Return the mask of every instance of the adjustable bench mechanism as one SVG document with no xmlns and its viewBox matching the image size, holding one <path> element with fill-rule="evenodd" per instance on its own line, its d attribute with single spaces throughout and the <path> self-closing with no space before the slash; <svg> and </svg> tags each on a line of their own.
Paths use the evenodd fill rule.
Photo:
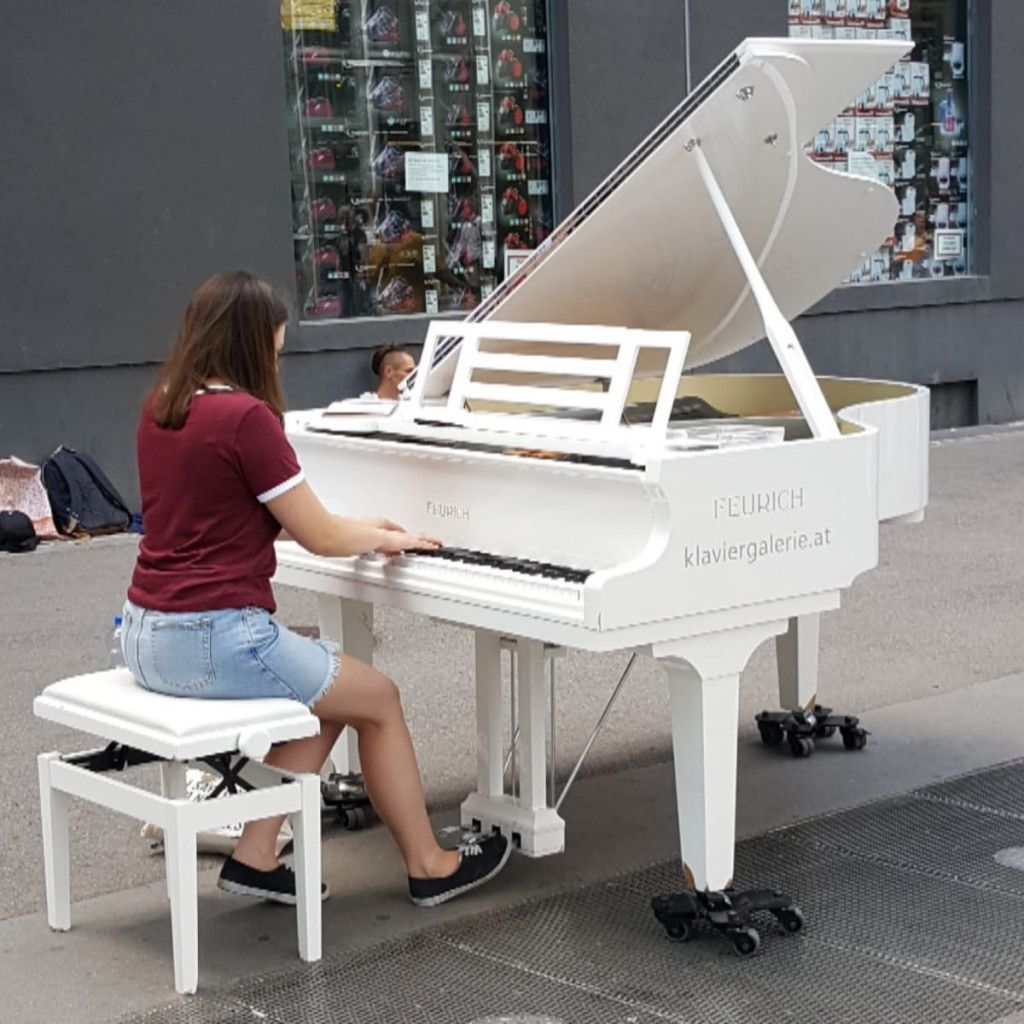
<svg viewBox="0 0 1024 1024">
<path fill-rule="evenodd" d="M 239 774 L 249 762 L 249 758 L 241 755 L 233 765 L 231 760 L 234 754 L 229 753 L 210 755 L 199 758 L 200 762 L 204 764 L 221 777 L 221 781 L 204 799 L 213 799 L 221 795 L 225 790 L 232 795 L 237 794 L 240 790 L 248 792 L 256 789 L 253 785 L 243 778 Z"/>
<path fill-rule="evenodd" d="M 103 749 L 82 752 L 62 757 L 63 762 L 95 773 L 118 772 L 133 766 L 155 763 L 170 763 L 167 758 L 113 741 Z M 222 779 L 203 799 L 216 799 L 225 791 L 234 796 L 240 792 L 253 792 L 257 786 L 242 777 L 241 773 L 250 762 L 249 758 L 236 751 L 198 757 L 195 762 L 203 765 Z M 286 776 L 282 781 L 293 781 Z"/>
<path fill-rule="evenodd" d="M 101 750 L 87 751 L 60 758 L 66 763 L 95 772 L 121 771 L 126 767 L 162 761 L 163 759 L 157 755 L 115 742 L 111 742 Z"/>
</svg>

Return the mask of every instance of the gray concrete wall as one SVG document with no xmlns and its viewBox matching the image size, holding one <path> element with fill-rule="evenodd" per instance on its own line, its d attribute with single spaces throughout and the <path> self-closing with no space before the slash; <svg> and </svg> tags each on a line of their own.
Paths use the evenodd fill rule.
<svg viewBox="0 0 1024 1024">
<path fill-rule="evenodd" d="M 0 451 L 39 461 L 61 442 L 91 451 L 132 501 L 137 494 L 132 438 L 139 399 L 174 335 L 183 306 L 196 283 L 214 270 L 245 265 L 293 295 L 288 152 L 278 0 L 184 0 L 129 8 L 112 0 L 38 0 L 31 4 L 5 3 L 0 50 L 0 138 L 4 147 L 0 168 Z M 1024 91 L 1024 67 L 1015 56 L 1016 41 L 1024 36 L 1024 6 L 1001 0 L 976 0 L 978 55 L 973 123 L 980 276 L 966 281 L 840 289 L 798 323 L 813 364 L 821 372 L 900 377 L 925 382 L 976 380 L 979 419 L 994 423 L 1024 417 L 1024 360 L 1019 357 L 1024 265 L 1016 195 L 1024 136 L 1005 129 L 1019 121 L 1013 104 Z M 688 50 L 694 84 L 745 36 L 785 33 L 785 0 L 689 0 L 690 46 L 683 1 L 551 0 L 557 216 L 578 203 L 685 93 Z M 422 319 L 292 326 L 283 366 L 291 405 L 312 406 L 369 385 L 367 350 L 385 339 L 411 343 L 422 337 Z M 771 367 L 763 347 L 729 360 L 729 368 Z"/>
<path fill-rule="evenodd" d="M 61 442 L 92 452 L 132 503 L 138 499 L 134 462 L 134 429 L 140 398 L 172 342 L 187 299 L 201 279 L 220 269 L 242 266 L 270 280 L 286 294 L 293 294 L 292 233 L 282 44 L 277 0 L 185 0 L 132 7 L 106 0 L 38 0 L 31 4 L 4 3 L 0 56 L 0 140 L 0 221 L 4 226 L 0 255 L 0 452 L 39 461 Z M 366 354 L 350 348 L 375 344 L 374 331 L 309 330 L 292 327 L 284 374 L 293 405 L 315 404 L 370 383 Z"/>
</svg>

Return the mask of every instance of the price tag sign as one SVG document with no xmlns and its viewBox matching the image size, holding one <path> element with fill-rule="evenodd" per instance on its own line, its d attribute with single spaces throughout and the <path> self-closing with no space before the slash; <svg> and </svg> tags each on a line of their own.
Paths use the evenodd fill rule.
<svg viewBox="0 0 1024 1024">
<path fill-rule="evenodd" d="M 428 104 L 423 104 L 420 109 L 421 130 L 423 137 L 432 137 L 434 133 L 433 130 L 433 115 L 432 106 Z"/>
<path fill-rule="evenodd" d="M 963 231 L 947 229 L 936 229 L 933 234 L 934 254 L 936 260 L 956 259 L 963 254 Z"/>
<path fill-rule="evenodd" d="M 545 52 L 545 43 L 543 39 L 537 38 L 523 38 L 522 43 L 524 53 L 529 53 L 540 54 Z"/>
<path fill-rule="evenodd" d="M 544 110 L 526 109 L 525 114 L 525 122 L 528 124 L 545 124 L 547 121 L 547 112 Z"/>
<path fill-rule="evenodd" d="M 447 193 L 449 189 L 448 158 L 447 154 L 408 152 L 405 156 L 405 186 L 407 191 L 413 191 L 435 193 Z"/>
<path fill-rule="evenodd" d="M 425 274 L 432 274 L 436 272 L 436 251 L 434 245 L 425 245 L 423 249 L 423 269 Z"/>
<path fill-rule="evenodd" d="M 490 177 L 492 173 L 491 166 L 491 150 L 485 147 L 478 150 L 478 172 L 481 177 Z"/>
<path fill-rule="evenodd" d="M 486 223 L 493 223 L 494 219 L 494 198 L 492 193 L 483 193 L 481 197 L 481 214 L 482 220 Z"/>
<path fill-rule="evenodd" d="M 496 247 L 494 239 L 484 239 L 482 245 L 482 259 L 484 268 L 490 269 L 495 267 Z"/>
<path fill-rule="evenodd" d="M 415 18 L 416 28 L 416 36 L 419 41 L 427 43 L 430 38 L 430 30 L 428 13 L 425 11 L 418 11 Z"/>
<path fill-rule="evenodd" d="M 476 57 L 477 79 L 477 84 L 482 86 L 489 84 L 489 63 L 487 55 L 480 55 Z"/>
<path fill-rule="evenodd" d="M 473 23 L 474 35 L 478 37 L 482 37 L 486 36 L 486 20 L 484 10 L 479 7 L 475 7 L 473 13 Z"/>
<path fill-rule="evenodd" d="M 871 153 L 860 151 L 850 151 L 848 161 L 849 173 L 878 180 L 878 167 L 877 162 Z"/>
<path fill-rule="evenodd" d="M 434 206 L 432 201 L 422 200 L 420 206 L 420 215 L 421 227 L 425 230 L 434 228 Z"/>
<path fill-rule="evenodd" d="M 479 131 L 483 133 L 489 132 L 491 120 L 491 107 L 489 102 L 481 102 L 477 104 L 477 122 Z"/>
<path fill-rule="evenodd" d="M 481 284 L 481 299 L 485 300 L 490 297 L 494 290 L 494 285 L 490 282 Z"/>
<path fill-rule="evenodd" d="M 528 180 L 528 194 L 534 196 L 540 196 L 547 195 L 549 191 L 549 185 L 548 180 Z"/>
<path fill-rule="evenodd" d="M 420 60 L 418 65 L 419 73 L 419 86 L 421 90 L 430 90 L 432 82 L 431 65 L 429 60 Z"/>
<path fill-rule="evenodd" d="M 439 309 L 438 300 L 438 293 L 436 289 L 427 289 L 425 293 L 425 299 L 426 313 L 430 315 L 434 315 L 438 313 Z"/>
</svg>

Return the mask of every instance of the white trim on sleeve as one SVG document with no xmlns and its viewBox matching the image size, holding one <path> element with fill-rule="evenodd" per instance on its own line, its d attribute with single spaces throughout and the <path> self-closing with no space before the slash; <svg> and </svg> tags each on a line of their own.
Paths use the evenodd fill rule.
<svg viewBox="0 0 1024 1024">
<path fill-rule="evenodd" d="M 304 471 L 300 470 L 297 474 L 272 488 L 258 495 L 257 500 L 261 503 L 266 503 L 294 488 L 304 480 Z"/>
</svg>

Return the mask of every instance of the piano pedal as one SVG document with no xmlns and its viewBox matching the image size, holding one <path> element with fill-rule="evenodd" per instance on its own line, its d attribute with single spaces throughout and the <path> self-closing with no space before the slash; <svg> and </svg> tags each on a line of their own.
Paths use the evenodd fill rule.
<svg viewBox="0 0 1024 1024">
<path fill-rule="evenodd" d="M 866 746 L 868 731 L 859 726 L 858 716 L 832 714 L 832 708 L 816 705 L 809 711 L 764 711 L 754 716 L 762 741 L 766 746 L 780 746 L 787 741 L 792 755 L 799 758 L 808 757 L 814 752 L 816 741 L 832 737 L 839 730 L 845 750 L 860 750 Z"/>
<path fill-rule="evenodd" d="M 343 773 L 331 772 L 321 783 L 321 798 L 326 807 L 334 809 L 342 825 L 346 830 L 355 831 L 364 828 L 374 820 L 374 813 L 364 786 L 362 774 L 356 773 Z"/>
<path fill-rule="evenodd" d="M 693 891 L 657 896 L 651 899 L 652 909 L 658 921 L 665 927 L 668 937 L 674 941 L 689 942 L 700 925 L 711 927 L 728 939 L 737 955 L 744 957 L 752 956 L 760 946 L 760 934 L 750 923 L 750 916 L 757 913 L 770 913 L 788 934 L 797 934 L 804 926 L 804 916 L 791 897 L 778 890 L 765 889 L 742 892 L 722 891 L 707 893 Z"/>
</svg>

